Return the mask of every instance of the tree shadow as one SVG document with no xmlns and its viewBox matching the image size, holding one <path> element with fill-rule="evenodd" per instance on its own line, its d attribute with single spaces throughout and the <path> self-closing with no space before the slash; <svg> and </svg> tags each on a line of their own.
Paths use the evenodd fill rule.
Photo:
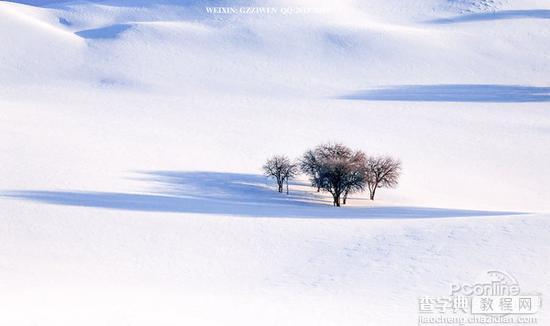
<svg viewBox="0 0 550 326">
<path fill-rule="evenodd" d="M 445 24 L 462 23 L 482 21 L 507 20 L 508 19 L 550 19 L 550 10 L 540 9 L 536 9 L 534 10 L 507 10 L 492 12 L 479 13 L 464 15 L 448 18 L 444 18 L 432 20 L 428 21 L 428 23 L 437 24 Z"/>
<path fill-rule="evenodd" d="M 293 191 L 290 196 L 276 192 L 271 184 L 266 182 L 266 178 L 260 175 L 213 172 L 195 172 L 156 171 L 143 173 L 140 178 L 153 183 L 152 193 L 128 193 L 85 191 L 13 191 L 2 194 L 2 197 L 58 205 L 99 208 L 131 211 L 206 214 L 247 217 L 300 218 L 382 219 L 431 218 L 493 216 L 517 214 L 512 212 L 502 212 L 414 207 L 348 207 L 336 208 L 323 201 L 314 193 L 307 191 Z"/>
<path fill-rule="evenodd" d="M 153 190 L 158 194 L 215 201 L 223 201 L 233 203 L 243 203 L 295 205 L 310 205 L 323 202 L 319 197 L 312 193 L 301 190 L 294 190 L 288 195 L 278 193 L 274 182 L 263 175 L 238 173 L 202 171 L 148 171 L 140 173 L 141 177 L 137 179 L 153 183 Z M 305 186 L 308 184 L 298 181 L 291 181 L 290 186 Z"/>
<path fill-rule="evenodd" d="M 433 85 L 404 85 L 390 86 L 372 89 L 363 90 L 338 97 L 339 99 L 381 101 L 413 101 L 436 102 L 481 102 L 504 103 L 548 102 L 550 102 L 550 87 L 540 87 L 513 85 L 473 84 L 437 84 Z"/>
</svg>

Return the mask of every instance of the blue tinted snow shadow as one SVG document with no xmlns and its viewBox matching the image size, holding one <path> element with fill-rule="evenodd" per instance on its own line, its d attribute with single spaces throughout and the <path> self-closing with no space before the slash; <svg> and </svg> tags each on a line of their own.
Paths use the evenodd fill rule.
<svg viewBox="0 0 550 326">
<path fill-rule="evenodd" d="M 506 103 L 545 102 L 550 102 L 550 87 L 541 87 L 514 85 L 472 84 L 436 84 L 434 85 L 404 85 L 390 86 L 372 89 L 363 90 L 337 97 L 341 99 L 356 100 L 387 101 L 404 101 L 447 102 L 473 102 Z"/>
<path fill-rule="evenodd" d="M 100 28 L 85 30 L 75 32 L 75 34 L 81 37 L 88 39 L 110 39 L 118 37 L 122 33 L 129 29 L 132 26 L 129 24 L 117 24 L 113 25 Z"/>
<path fill-rule="evenodd" d="M 192 172 L 158 171 L 145 173 L 145 179 L 153 183 L 157 190 L 152 193 L 132 193 L 73 191 L 14 191 L 2 194 L 4 197 L 58 205 L 146 212 L 160 212 L 206 214 L 253 217 L 300 218 L 384 219 L 431 218 L 495 216 L 516 214 L 518 213 L 415 207 L 345 207 L 337 208 L 319 200 L 315 194 L 295 191 L 289 196 L 277 193 L 271 183 L 266 183 L 266 178 L 260 175 L 211 172 Z"/>
<path fill-rule="evenodd" d="M 439 24 L 446 24 L 461 23 L 483 21 L 505 20 L 510 19 L 550 19 L 550 10 L 537 9 L 535 10 L 508 10 L 491 12 L 470 14 L 464 15 L 448 18 L 444 18 L 428 21 L 428 23 Z"/>
</svg>

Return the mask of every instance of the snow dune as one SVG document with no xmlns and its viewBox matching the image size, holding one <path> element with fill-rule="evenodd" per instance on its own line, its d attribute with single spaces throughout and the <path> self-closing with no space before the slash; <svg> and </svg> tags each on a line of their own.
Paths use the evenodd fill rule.
<svg viewBox="0 0 550 326">
<path fill-rule="evenodd" d="M 549 269 L 550 118 L 548 2 L 540 0 L 467 0 L 282 1 L 269 2 L 96 0 L 92 1 L 0 1 L 0 258 L 0 325 L 151 325 L 229 325 L 258 324 L 289 325 L 405 325 L 417 323 L 417 297 L 446 295 L 452 282 L 469 282 L 489 270 L 502 270 L 514 275 L 525 289 L 550 294 L 550 284 L 544 272 Z M 331 139 L 374 154 L 393 154 L 403 160 L 404 172 L 398 189 L 381 191 L 374 204 L 358 194 L 339 210 L 330 206 L 325 195 L 313 193 L 302 179 L 291 184 L 291 196 L 279 195 L 259 173 L 265 158 L 281 152 L 297 158 L 306 149 Z M 233 6 L 314 7 L 321 13 L 288 15 L 208 15 L 205 6 Z M 543 308 L 538 324 L 550 321 L 550 314 Z"/>
</svg>

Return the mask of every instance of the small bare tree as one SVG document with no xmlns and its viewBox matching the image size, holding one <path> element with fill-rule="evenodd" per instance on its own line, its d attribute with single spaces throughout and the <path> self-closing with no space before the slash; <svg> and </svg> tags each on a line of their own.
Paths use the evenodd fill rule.
<svg viewBox="0 0 550 326">
<path fill-rule="evenodd" d="M 398 183 L 401 170 L 401 162 L 398 160 L 388 156 L 383 156 L 379 157 L 368 157 L 365 163 L 366 181 L 370 194 L 370 199 L 374 201 L 376 190 L 383 187 L 388 188 L 394 188 Z"/>
<path fill-rule="evenodd" d="M 286 185 L 286 194 L 289 195 L 289 180 L 294 179 L 298 174 L 299 173 L 298 164 L 290 162 L 286 167 L 285 167 L 283 175 Z"/>
<path fill-rule="evenodd" d="M 298 171 L 297 165 L 293 163 L 285 156 L 275 156 L 267 160 L 263 167 L 264 173 L 267 177 L 270 177 L 275 179 L 277 183 L 279 193 L 282 193 L 285 182 L 286 184 L 286 193 L 289 194 L 289 185 L 288 187 L 289 180 L 295 177 Z"/>
</svg>

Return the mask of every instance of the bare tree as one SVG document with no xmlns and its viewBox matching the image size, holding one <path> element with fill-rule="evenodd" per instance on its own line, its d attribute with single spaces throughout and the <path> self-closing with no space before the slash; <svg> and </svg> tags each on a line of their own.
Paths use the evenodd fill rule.
<svg viewBox="0 0 550 326">
<path fill-rule="evenodd" d="M 302 172 L 309 176 L 312 186 L 316 187 L 318 193 L 323 187 L 323 182 L 326 181 L 321 178 L 321 170 L 324 164 L 325 164 L 330 160 L 340 157 L 341 158 L 350 157 L 353 151 L 344 145 L 339 143 L 328 143 L 317 146 L 315 149 L 306 151 L 301 160 L 300 165 Z"/>
<path fill-rule="evenodd" d="M 286 156 L 275 156 L 267 160 L 263 167 L 264 173 L 267 176 L 275 179 L 277 183 L 279 193 L 282 193 L 285 182 L 286 182 L 286 193 L 289 194 L 289 189 L 288 184 L 289 180 L 295 177 L 297 173 L 298 169 L 296 164 L 292 163 Z"/>
<path fill-rule="evenodd" d="M 366 158 L 364 153 L 360 151 L 354 151 L 344 145 L 336 143 L 337 144 L 327 144 L 321 145 L 314 149 L 306 152 L 301 162 L 302 171 L 309 175 L 313 185 L 330 193 L 333 197 L 333 206 L 341 206 L 341 198 L 344 197 L 344 205 L 349 193 L 363 189 L 365 183 L 364 162 Z"/>
<path fill-rule="evenodd" d="M 350 162 L 352 166 L 351 172 L 347 174 L 346 179 L 346 187 L 343 194 L 342 203 L 346 206 L 348 195 L 351 193 L 360 192 L 364 191 L 366 182 L 366 176 L 365 163 L 367 159 L 366 155 L 361 151 L 357 151 L 352 158 Z"/>
<path fill-rule="evenodd" d="M 376 190 L 383 187 L 390 188 L 395 187 L 398 183 L 401 170 L 401 162 L 398 160 L 388 156 L 383 156 L 379 157 L 367 157 L 365 168 L 366 174 L 366 181 L 370 194 L 370 199 L 374 201 Z"/>
<path fill-rule="evenodd" d="M 299 163 L 300 168 L 302 172 L 310 177 L 311 185 L 317 188 L 317 192 L 320 192 L 321 188 L 320 177 L 320 163 L 318 160 L 319 154 L 314 150 L 308 150 L 303 156 Z"/>
</svg>

